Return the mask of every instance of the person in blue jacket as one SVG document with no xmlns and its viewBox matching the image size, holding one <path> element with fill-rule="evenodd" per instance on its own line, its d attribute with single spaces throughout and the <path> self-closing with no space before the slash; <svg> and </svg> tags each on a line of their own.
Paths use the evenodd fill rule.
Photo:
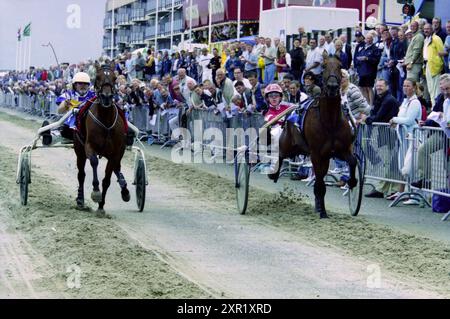
<svg viewBox="0 0 450 319">
<path fill-rule="evenodd" d="M 377 68 L 381 57 L 381 53 L 374 43 L 372 34 L 367 34 L 364 41 L 359 44 L 355 52 L 354 60 L 354 64 L 358 74 L 359 78 L 359 86 L 361 91 L 363 95 L 366 99 L 370 106 L 373 104 L 374 94 L 373 88 L 375 83 L 375 79 L 377 74 Z"/>
</svg>

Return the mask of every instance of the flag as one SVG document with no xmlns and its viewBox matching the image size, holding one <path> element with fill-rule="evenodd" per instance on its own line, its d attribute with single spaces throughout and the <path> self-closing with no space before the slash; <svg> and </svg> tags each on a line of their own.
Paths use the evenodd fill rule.
<svg viewBox="0 0 450 319">
<path fill-rule="evenodd" d="M 23 36 L 25 37 L 29 37 L 31 34 L 31 21 L 30 23 L 26 25 L 23 31 Z"/>
<path fill-rule="evenodd" d="M 18 29 L 17 37 L 19 42 L 21 41 L 21 28 Z"/>
</svg>

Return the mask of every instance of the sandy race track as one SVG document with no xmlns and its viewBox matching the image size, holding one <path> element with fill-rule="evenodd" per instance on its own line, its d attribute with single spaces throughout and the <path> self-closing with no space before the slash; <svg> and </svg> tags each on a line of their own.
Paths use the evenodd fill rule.
<svg viewBox="0 0 450 319">
<path fill-rule="evenodd" d="M 150 181 L 147 191 L 147 205 L 143 213 L 138 213 L 134 203 L 134 189 L 131 185 L 132 199 L 130 203 L 122 203 L 118 185 L 113 178 L 105 208 L 110 218 L 97 218 L 94 212 L 81 212 L 74 209 L 77 182 L 74 155 L 71 150 L 57 149 L 38 150 L 32 154 L 32 181 L 28 206 L 21 207 L 15 177 L 17 153 L 21 146 L 30 142 L 40 124 L 34 120 L 21 118 L 4 109 L 0 110 L 0 298 L 33 298 L 37 297 L 64 298 L 209 298 L 409 298 L 450 297 L 450 245 L 446 242 L 372 222 L 363 215 L 355 218 L 332 211 L 330 220 L 320 221 L 305 199 L 287 191 L 278 195 L 256 187 L 250 189 L 249 215 L 240 217 L 235 211 L 234 190 L 231 180 L 201 170 L 193 165 L 176 165 L 151 153 L 152 149 L 146 150 Z M 132 156 L 128 153 L 123 162 L 124 172 L 130 185 L 132 176 Z M 89 198 L 91 169 L 88 164 L 85 195 Z M 100 173 L 102 177 L 104 163 L 102 159 Z"/>
</svg>

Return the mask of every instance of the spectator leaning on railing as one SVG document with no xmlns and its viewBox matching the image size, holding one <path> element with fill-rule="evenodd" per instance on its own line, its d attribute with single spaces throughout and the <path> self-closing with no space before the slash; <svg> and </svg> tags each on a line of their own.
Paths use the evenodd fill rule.
<svg viewBox="0 0 450 319">
<path fill-rule="evenodd" d="M 373 107 L 370 112 L 369 116 L 363 114 L 361 119 L 362 123 L 367 123 L 368 136 L 371 136 L 374 127 L 370 126 L 374 123 L 389 123 L 399 112 L 399 102 L 391 95 L 387 81 L 383 79 L 378 79 L 376 82 L 376 93 L 374 99 Z M 387 146 L 389 151 L 381 154 L 385 158 L 381 159 L 377 153 L 372 147 L 368 147 L 366 151 L 367 160 L 368 159 L 374 167 L 382 162 L 387 163 L 385 173 L 387 178 L 391 172 L 398 170 L 394 141 L 396 140 L 396 137 L 391 130 L 385 131 L 389 136 L 378 137 L 378 148 L 385 146 Z M 390 194 L 398 192 L 399 188 L 398 185 L 390 182 L 383 181 L 378 183 L 373 191 L 365 195 L 367 198 L 383 198 Z"/>
<path fill-rule="evenodd" d="M 418 127 L 418 124 L 422 117 L 422 106 L 416 95 L 417 83 L 411 79 L 406 79 L 404 82 L 404 89 L 405 99 L 400 107 L 398 115 L 389 122 L 393 126 L 401 125 L 405 130 L 398 129 L 400 146 L 398 162 L 399 162 L 399 166 L 403 175 L 409 175 L 412 173 L 405 160 L 408 151 L 411 145 L 408 139 L 413 133 L 413 130 Z M 399 188 L 399 192 L 388 197 L 389 200 L 394 200 L 404 191 L 405 185 L 401 184 Z M 406 135 L 401 134 L 405 132 Z"/>
<path fill-rule="evenodd" d="M 440 84 L 441 94 L 437 97 L 437 101 L 433 110 L 429 117 L 426 121 L 419 121 L 420 126 L 424 127 L 428 126 L 433 127 L 441 127 L 437 121 L 442 120 L 446 121 L 447 125 L 447 130 L 445 130 L 446 136 L 442 134 L 434 133 L 427 137 L 423 144 L 420 145 L 418 149 L 418 154 L 417 180 L 410 184 L 414 187 L 421 188 L 430 183 L 430 176 L 426 176 L 426 167 L 429 167 L 429 162 L 430 160 L 429 155 L 443 148 L 445 149 L 445 145 L 449 148 L 450 128 L 450 106 L 449 102 L 450 96 L 450 74 L 445 74 L 440 77 Z M 425 152 L 429 153 L 427 157 Z"/>
</svg>

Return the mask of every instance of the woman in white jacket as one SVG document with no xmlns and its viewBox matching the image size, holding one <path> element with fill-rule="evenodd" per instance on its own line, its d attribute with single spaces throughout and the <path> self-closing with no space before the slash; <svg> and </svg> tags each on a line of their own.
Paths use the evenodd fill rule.
<svg viewBox="0 0 450 319">
<path fill-rule="evenodd" d="M 422 106 L 416 95 L 417 88 L 417 84 L 414 80 L 406 79 L 403 85 L 403 91 L 405 95 L 405 99 L 400 107 L 399 112 L 397 117 L 392 118 L 390 122 L 391 126 L 397 126 L 400 147 L 399 150 L 399 166 L 401 169 L 403 175 L 409 175 L 413 168 L 411 163 L 409 161 L 412 159 L 405 160 L 411 142 L 409 138 L 413 133 L 414 129 L 417 127 L 422 116 Z M 404 185 L 401 185 L 400 192 L 388 197 L 387 199 L 394 200 L 404 192 Z M 405 204 L 414 205 L 419 204 L 419 200 L 411 199 L 403 203 Z"/>
<path fill-rule="evenodd" d="M 416 81 L 407 78 L 404 82 L 403 89 L 405 96 L 405 98 L 399 110 L 398 116 L 391 119 L 390 124 L 393 125 L 397 124 L 405 126 L 407 133 L 413 133 L 414 128 L 418 127 L 418 124 L 421 119 L 422 115 L 422 106 L 416 94 L 417 86 Z"/>
</svg>

